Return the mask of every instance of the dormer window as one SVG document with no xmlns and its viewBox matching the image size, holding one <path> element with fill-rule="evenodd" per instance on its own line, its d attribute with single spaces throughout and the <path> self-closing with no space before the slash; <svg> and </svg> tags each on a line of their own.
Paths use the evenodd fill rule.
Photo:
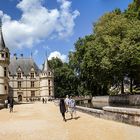
<svg viewBox="0 0 140 140">
<path fill-rule="evenodd" d="M 22 71 L 20 67 L 20 65 L 17 70 L 17 78 L 22 78 Z"/>
<path fill-rule="evenodd" d="M 21 78 L 21 72 L 18 72 L 17 75 L 18 78 Z"/>
<path fill-rule="evenodd" d="M 34 78 L 34 73 L 31 73 L 31 78 Z"/>
<path fill-rule="evenodd" d="M 48 72 L 49 77 L 51 74 L 51 72 Z"/>
<path fill-rule="evenodd" d="M 4 58 L 4 53 L 3 54 L 2 52 L 1 57 Z"/>
</svg>

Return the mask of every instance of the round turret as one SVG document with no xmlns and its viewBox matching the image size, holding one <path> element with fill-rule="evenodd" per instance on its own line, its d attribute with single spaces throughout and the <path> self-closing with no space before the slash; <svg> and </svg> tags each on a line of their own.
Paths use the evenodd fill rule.
<svg viewBox="0 0 140 140">
<path fill-rule="evenodd" d="M 2 24 L 0 19 L 0 100 L 3 101 L 7 98 L 8 94 L 8 66 L 10 62 L 10 55 L 9 50 L 6 46 L 4 40 L 2 32 Z"/>
<path fill-rule="evenodd" d="M 49 66 L 48 61 L 49 60 L 46 60 L 43 66 L 42 73 L 41 71 L 40 78 L 40 95 L 43 97 L 47 97 L 45 96 L 49 97 L 53 97 L 54 95 L 54 86 L 53 82 L 54 84 L 53 79 L 54 79 L 53 74 Z"/>
</svg>

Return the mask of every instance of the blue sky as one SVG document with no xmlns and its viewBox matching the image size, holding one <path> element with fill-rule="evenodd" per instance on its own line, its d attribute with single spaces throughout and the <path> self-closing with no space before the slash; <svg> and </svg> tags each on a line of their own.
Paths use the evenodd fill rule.
<svg viewBox="0 0 140 140">
<path fill-rule="evenodd" d="M 104 13 L 111 11 L 116 8 L 120 8 L 122 10 L 126 9 L 128 5 L 133 1 L 131 0 L 1 0 L 0 5 L 0 16 L 3 21 L 3 33 L 5 38 L 5 42 L 10 50 L 12 55 L 16 52 L 19 56 L 22 52 L 25 57 L 30 57 L 31 53 L 37 64 L 41 67 L 46 57 L 46 51 L 48 57 L 56 56 L 61 57 L 64 61 L 69 51 L 74 50 L 74 44 L 78 38 L 92 33 L 92 23 L 97 21 Z"/>
</svg>

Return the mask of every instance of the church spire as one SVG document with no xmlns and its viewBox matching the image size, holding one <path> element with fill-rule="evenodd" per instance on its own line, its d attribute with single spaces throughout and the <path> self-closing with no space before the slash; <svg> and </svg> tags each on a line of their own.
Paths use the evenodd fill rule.
<svg viewBox="0 0 140 140">
<path fill-rule="evenodd" d="M 5 47 L 5 43 L 3 38 L 2 29 L 2 21 L 0 17 L 0 50 L 3 50 Z"/>
</svg>

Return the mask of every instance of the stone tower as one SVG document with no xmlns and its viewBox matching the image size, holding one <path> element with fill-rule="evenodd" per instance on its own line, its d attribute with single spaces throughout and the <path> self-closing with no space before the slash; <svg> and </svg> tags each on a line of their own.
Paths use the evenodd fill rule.
<svg viewBox="0 0 140 140">
<path fill-rule="evenodd" d="M 43 65 L 43 67 L 42 71 L 40 75 L 40 93 L 41 97 L 53 97 L 54 95 L 54 84 L 53 80 L 54 78 L 53 73 L 49 66 L 48 61 L 49 60 L 46 60 Z"/>
<path fill-rule="evenodd" d="M 6 98 L 7 98 L 8 94 L 8 66 L 10 62 L 10 55 L 9 50 L 6 46 L 4 40 L 2 30 L 2 23 L 0 18 L 0 103 L 3 103 Z"/>
</svg>

